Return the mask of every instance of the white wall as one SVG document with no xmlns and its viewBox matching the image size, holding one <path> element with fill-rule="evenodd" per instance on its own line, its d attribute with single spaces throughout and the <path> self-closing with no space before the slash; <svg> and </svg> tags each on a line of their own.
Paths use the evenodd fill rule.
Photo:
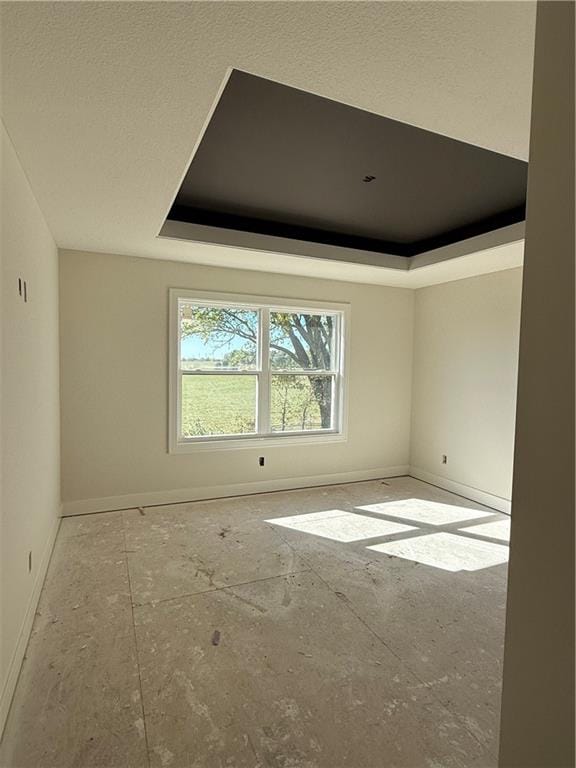
<svg viewBox="0 0 576 768">
<path fill-rule="evenodd" d="M 0 538 L 1 542 L 0 581 L 0 732 L 5 719 L 25 648 L 40 589 L 56 532 L 60 513 L 59 438 L 58 301 L 58 269 L 57 250 L 2 123 L 2 227 L 1 238 L 2 280 L 1 455 Z M 18 277 L 27 280 L 28 302 L 24 303 L 18 292 Z M 28 552 L 32 552 L 32 572 L 28 572 Z"/>
<path fill-rule="evenodd" d="M 411 472 L 416 476 L 507 511 L 510 506 L 513 454 L 522 270 L 514 269 L 420 289 L 416 291 L 411 449 Z M 442 465 L 442 455 L 447 455 L 447 463 Z"/>
<path fill-rule="evenodd" d="M 575 765 L 575 403 L 575 186 L 574 182 L 575 6 L 572 2 L 539 2 L 537 15 L 525 257 L 511 535 L 499 765 L 503 768 L 570 768 Z"/>
<path fill-rule="evenodd" d="M 275 488 L 376 477 L 391 473 L 405 473 L 408 467 L 412 352 L 413 291 L 409 290 L 267 274 L 121 256 L 75 252 L 60 253 L 63 502 L 65 513 L 77 512 Z M 168 291 L 171 287 L 268 295 L 351 303 L 350 385 L 348 442 L 323 445 L 281 446 L 177 455 L 167 454 Z M 256 457 L 266 454 L 266 466 L 260 469 Z"/>
</svg>

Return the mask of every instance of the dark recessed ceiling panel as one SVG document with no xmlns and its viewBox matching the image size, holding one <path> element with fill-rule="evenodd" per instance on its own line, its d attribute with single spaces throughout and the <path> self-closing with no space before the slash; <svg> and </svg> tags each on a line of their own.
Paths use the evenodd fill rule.
<svg viewBox="0 0 576 768">
<path fill-rule="evenodd" d="M 528 163 L 240 71 L 233 70 L 168 214 L 168 220 L 219 228 L 410 257 L 524 220 Z"/>
</svg>

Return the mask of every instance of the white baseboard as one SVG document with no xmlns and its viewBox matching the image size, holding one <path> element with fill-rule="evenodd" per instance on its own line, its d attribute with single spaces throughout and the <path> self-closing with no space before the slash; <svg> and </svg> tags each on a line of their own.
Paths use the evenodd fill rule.
<svg viewBox="0 0 576 768">
<path fill-rule="evenodd" d="M 408 473 L 411 477 L 418 479 L 477 502 L 483 505 L 504 513 L 510 514 L 511 510 L 511 500 L 490 493 L 440 476 L 428 472 L 417 467 L 410 466 Z"/>
<path fill-rule="evenodd" d="M 45 579 L 60 524 L 61 518 L 57 517 L 54 522 L 44 548 L 26 610 L 19 633 L 18 638 L 8 669 L 0 697 L 0 739 L 6 722 L 30 635 L 41 592 Z"/>
<path fill-rule="evenodd" d="M 313 476 L 296 477 L 217 486 L 208 486 L 141 493 L 65 502 L 63 506 L 63 516 L 87 514 L 125 509 L 228 497 L 319 486 L 371 480 L 408 474 L 408 465 L 379 468 Z"/>
</svg>

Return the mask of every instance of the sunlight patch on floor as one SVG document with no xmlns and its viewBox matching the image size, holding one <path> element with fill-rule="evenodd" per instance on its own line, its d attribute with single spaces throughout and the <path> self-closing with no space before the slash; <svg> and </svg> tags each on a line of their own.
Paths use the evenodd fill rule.
<svg viewBox="0 0 576 768">
<path fill-rule="evenodd" d="M 414 530 L 413 526 L 373 518 L 339 510 L 330 510 L 328 511 L 267 520 L 268 523 L 341 542 L 350 542 L 382 536 L 390 535 Z"/>
<path fill-rule="evenodd" d="M 417 562 L 452 572 L 465 571 L 474 571 L 508 562 L 508 546 L 473 539 L 450 533 L 441 532 L 412 538 L 382 543 L 367 547 L 370 550 Z"/>
<path fill-rule="evenodd" d="M 510 538 L 510 531 L 511 519 L 500 520 L 462 528 L 460 530 L 467 533 L 476 534 L 508 542 Z"/>
<path fill-rule="evenodd" d="M 478 519 L 491 516 L 493 513 L 478 510 L 460 506 L 456 506 L 417 498 L 358 506 L 360 510 L 432 525 L 444 525 Z"/>
</svg>

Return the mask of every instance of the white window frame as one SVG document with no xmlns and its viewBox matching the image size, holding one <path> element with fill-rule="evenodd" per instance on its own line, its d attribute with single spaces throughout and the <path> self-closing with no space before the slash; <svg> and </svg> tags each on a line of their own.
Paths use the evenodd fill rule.
<svg viewBox="0 0 576 768">
<path fill-rule="evenodd" d="M 198 450 L 225 450 L 266 446 L 342 442 L 347 440 L 348 382 L 348 367 L 347 362 L 350 326 L 350 305 L 345 303 L 299 300 L 277 297 L 229 293 L 220 293 L 172 288 L 169 292 L 169 397 L 168 452 L 176 454 L 194 452 Z M 186 438 L 181 435 L 181 388 L 179 303 L 180 299 L 193 301 L 210 306 L 227 306 L 261 311 L 260 333 L 258 340 L 259 369 L 255 371 L 216 371 L 216 375 L 254 375 L 258 377 L 257 398 L 257 434 L 203 436 Z M 330 430 L 271 432 L 268 421 L 269 413 L 270 378 L 275 372 L 269 369 L 268 320 L 270 311 L 280 311 L 319 314 L 334 314 L 337 318 L 337 332 L 335 338 L 336 365 L 328 375 L 334 375 L 335 381 L 332 407 L 334 428 Z"/>
</svg>

